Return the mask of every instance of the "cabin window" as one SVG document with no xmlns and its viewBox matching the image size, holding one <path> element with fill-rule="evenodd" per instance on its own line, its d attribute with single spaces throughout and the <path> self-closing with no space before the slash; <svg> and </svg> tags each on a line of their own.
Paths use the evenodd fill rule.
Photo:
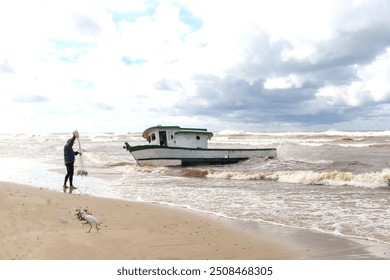
<svg viewBox="0 0 390 280">
<path fill-rule="evenodd" d="M 167 146 L 167 135 L 166 131 L 160 131 L 159 134 L 160 146 Z"/>
<path fill-rule="evenodd" d="M 200 136 L 196 136 L 196 139 L 199 140 L 200 140 Z"/>
<path fill-rule="evenodd" d="M 151 140 L 154 141 L 156 140 L 156 135 L 153 133 L 151 136 Z"/>
<path fill-rule="evenodd" d="M 150 134 L 147 138 L 147 140 L 150 144 L 151 140 Z"/>
<path fill-rule="evenodd" d="M 171 139 L 174 139 L 174 137 L 175 136 L 171 135 Z"/>
</svg>

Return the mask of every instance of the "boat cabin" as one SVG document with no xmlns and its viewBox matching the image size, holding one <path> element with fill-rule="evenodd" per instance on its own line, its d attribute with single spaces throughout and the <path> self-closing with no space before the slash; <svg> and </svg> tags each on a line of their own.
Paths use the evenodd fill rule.
<svg viewBox="0 0 390 280">
<path fill-rule="evenodd" d="M 191 128 L 182 128 L 178 126 L 155 126 L 147 129 L 143 132 L 142 137 L 146 139 L 150 145 L 155 145 L 169 147 L 176 147 L 197 148 L 206 149 L 208 145 L 208 141 L 213 135 L 213 133 L 207 131 L 207 129 Z"/>
</svg>

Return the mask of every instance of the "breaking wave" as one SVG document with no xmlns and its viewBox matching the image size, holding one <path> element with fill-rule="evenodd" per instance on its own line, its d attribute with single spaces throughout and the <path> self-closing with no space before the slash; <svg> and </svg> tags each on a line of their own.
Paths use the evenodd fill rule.
<svg viewBox="0 0 390 280">
<path fill-rule="evenodd" d="M 255 172 L 252 173 L 236 171 L 226 171 L 211 169 L 187 169 L 182 171 L 182 176 L 193 177 L 211 178 L 218 179 L 245 180 L 269 180 L 295 184 L 314 185 L 346 186 L 365 187 L 373 188 L 380 187 L 386 187 L 390 186 L 390 169 L 385 169 L 381 172 L 374 172 L 355 174 L 351 172 L 336 171 L 326 171 L 322 172 L 298 170 L 294 171 Z"/>
</svg>

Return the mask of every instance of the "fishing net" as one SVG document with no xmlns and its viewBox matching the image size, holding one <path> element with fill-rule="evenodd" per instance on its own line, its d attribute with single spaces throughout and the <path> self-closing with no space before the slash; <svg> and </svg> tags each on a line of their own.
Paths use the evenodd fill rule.
<svg viewBox="0 0 390 280">
<path fill-rule="evenodd" d="M 78 148 L 79 156 L 79 167 L 76 174 L 82 176 L 87 176 L 88 174 L 87 170 L 85 168 L 83 160 L 82 153 L 81 144 L 78 131 L 76 130 L 74 133 L 78 142 L 79 150 Z"/>
</svg>

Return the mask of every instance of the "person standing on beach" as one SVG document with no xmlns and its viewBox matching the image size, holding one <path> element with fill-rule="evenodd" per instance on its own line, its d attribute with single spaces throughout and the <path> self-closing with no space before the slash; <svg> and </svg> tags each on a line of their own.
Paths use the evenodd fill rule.
<svg viewBox="0 0 390 280">
<path fill-rule="evenodd" d="M 71 137 L 67 142 L 64 147 L 64 160 L 67 172 L 67 173 L 64 180 L 63 191 L 66 192 L 67 188 L 67 184 L 68 178 L 70 184 L 69 193 L 72 193 L 73 190 L 78 188 L 73 186 L 74 165 L 75 159 L 75 155 L 77 155 L 80 153 L 77 151 L 73 151 L 73 145 L 77 135 L 78 137 L 78 132 L 77 134 L 75 130 L 73 133 L 72 139 Z"/>
</svg>

